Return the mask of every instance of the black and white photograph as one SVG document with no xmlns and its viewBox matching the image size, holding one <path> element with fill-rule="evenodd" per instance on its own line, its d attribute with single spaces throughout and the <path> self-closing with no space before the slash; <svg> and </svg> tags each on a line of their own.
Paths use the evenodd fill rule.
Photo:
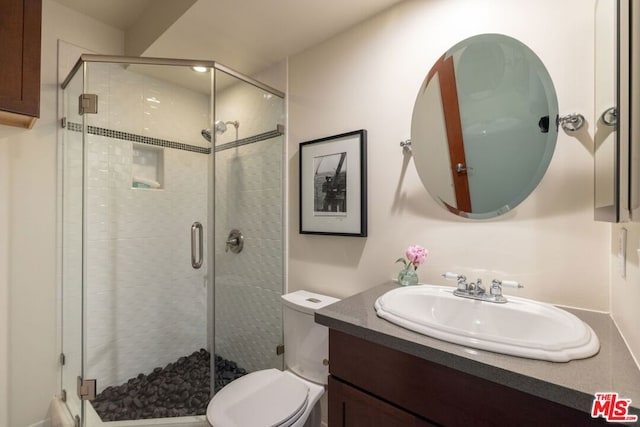
<svg viewBox="0 0 640 427">
<path fill-rule="evenodd" d="M 314 160 L 314 215 L 325 216 L 345 216 L 347 211 L 346 199 L 347 161 L 346 163 L 347 152 L 315 157 Z"/>
<path fill-rule="evenodd" d="M 366 129 L 346 133 L 300 143 L 300 175 L 299 179 L 300 205 L 300 233 L 365 237 L 367 233 L 367 204 Z"/>
</svg>

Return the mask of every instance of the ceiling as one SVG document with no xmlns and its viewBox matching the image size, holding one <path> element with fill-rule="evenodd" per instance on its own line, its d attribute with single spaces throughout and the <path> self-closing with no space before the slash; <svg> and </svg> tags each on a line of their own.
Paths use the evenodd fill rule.
<svg viewBox="0 0 640 427">
<path fill-rule="evenodd" d="M 54 0 L 64 5 L 112 26 L 119 28 L 125 32 L 125 54 L 133 56 L 165 57 L 214 60 L 246 74 L 252 75 L 287 57 L 305 50 L 380 12 L 401 0 L 168 0 Z"/>
<path fill-rule="evenodd" d="M 55 0 L 56 2 L 64 5 L 81 13 L 92 17 L 104 23 L 122 30 L 126 30 L 136 22 L 154 0 L 112 0 L 104 1 L 82 0 Z"/>
</svg>

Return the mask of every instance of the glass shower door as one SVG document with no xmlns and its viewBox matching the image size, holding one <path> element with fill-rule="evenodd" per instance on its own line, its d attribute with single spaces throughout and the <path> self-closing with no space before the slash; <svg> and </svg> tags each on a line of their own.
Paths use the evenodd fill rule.
<svg viewBox="0 0 640 427">
<path fill-rule="evenodd" d="M 284 99 L 268 90 L 220 70 L 216 70 L 215 83 L 215 275 L 215 386 L 216 392 L 234 379 L 246 373 L 268 368 L 283 368 L 283 360 L 279 347 L 282 343 L 282 307 L 280 298 L 284 289 L 283 165 L 284 151 Z"/>
<path fill-rule="evenodd" d="M 83 147 L 82 118 L 78 113 L 78 98 L 83 90 L 83 74 L 80 72 L 75 75 L 64 90 L 64 111 L 67 122 L 63 132 L 63 139 L 61 155 L 62 179 L 62 267 L 62 308 L 61 312 L 62 328 L 62 359 L 61 380 L 62 394 L 73 419 L 81 416 L 81 403 L 76 392 L 77 379 L 82 373 L 82 293 L 83 213 Z"/>
<path fill-rule="evenodd" d="M 211 145 L 200 132 L 210 126 L 211 73 L 196 74 L 187 66 L 87 62 L 85 93 L 96 100 L 97 112 L 85 114 L 86 128 L 84 197 L 85 201 L 84 354 L 84 379 L 96 380 L 96 398 L 86 403 L 85 425 L 91 426 L 110 421 L 202 416 L 209 400 L 209 344 L 207 338 L 208 267 L 206 235 L 210 232 L 209 209 Z"/>
</svg>

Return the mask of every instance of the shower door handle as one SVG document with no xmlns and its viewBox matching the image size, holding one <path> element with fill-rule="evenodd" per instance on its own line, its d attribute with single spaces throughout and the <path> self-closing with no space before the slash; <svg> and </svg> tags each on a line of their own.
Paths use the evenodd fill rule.
<svg viewBox="0 0 640 427">
<path fill-rule="evenodd" d="M 199 222 L 194 222 L 191 227 L 191 263 L 193 268 L 197 269 L 201 268 L 203 260 L 203 225 Z M 196 253 L 198 254 L 196 258 Z"/>
</svg>

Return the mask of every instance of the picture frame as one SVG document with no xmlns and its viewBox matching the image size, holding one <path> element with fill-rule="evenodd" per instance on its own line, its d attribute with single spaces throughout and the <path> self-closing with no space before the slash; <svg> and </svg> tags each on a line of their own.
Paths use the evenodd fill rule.
<svg viewBox="0 0 640 427">
<path fill-rule="evenodd" d="M 299 143 L 299 233 L 304 234 L 367 237 L 367 131 L 363 129 Z"/>
</svg>

